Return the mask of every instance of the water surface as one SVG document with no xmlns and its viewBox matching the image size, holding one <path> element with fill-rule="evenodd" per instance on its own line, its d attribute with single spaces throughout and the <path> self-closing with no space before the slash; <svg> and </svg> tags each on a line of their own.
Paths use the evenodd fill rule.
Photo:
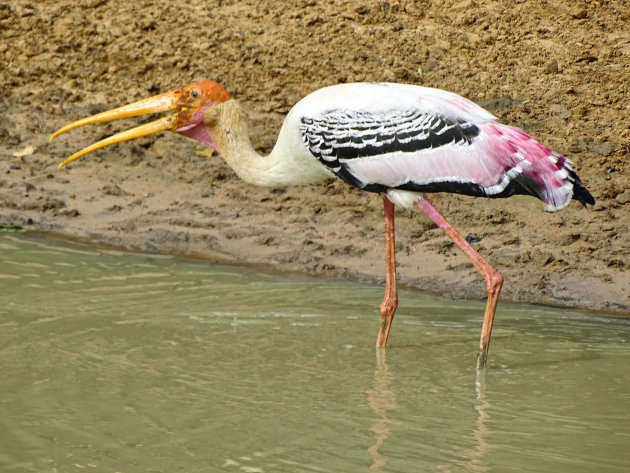
<svg viewBox="0 0 630 473">
<path fill-rule="evenodd" d="M 447 301 L 404 290 L 387 351 L 374 350 L 382 290 L 380 286 L 267 272 L 150 255 L 135 255 L 21 235 L 0 235 L 0 472 L 357 472 L 361 471 L 426 472 L 625 472 L 630 471 L 630 324 L 624 320 L 592 316 L 587 313 L 519 305 L 499 304 L 487 370 L 479 375 L 474 367 L 484 303 Z"/>
</svg>

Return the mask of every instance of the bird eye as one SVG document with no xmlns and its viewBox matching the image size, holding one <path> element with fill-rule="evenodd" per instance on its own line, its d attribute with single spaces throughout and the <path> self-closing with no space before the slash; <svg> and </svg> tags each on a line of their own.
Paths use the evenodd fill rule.
<svg viewBox="0 0 630 473">
<path fill-rule="evenodd" d="M 200 96 L 200 92 L 196 90 L 192 90 L 191 93 L 191 97 L 194 99 L 198 99 Z"/>
</svg>

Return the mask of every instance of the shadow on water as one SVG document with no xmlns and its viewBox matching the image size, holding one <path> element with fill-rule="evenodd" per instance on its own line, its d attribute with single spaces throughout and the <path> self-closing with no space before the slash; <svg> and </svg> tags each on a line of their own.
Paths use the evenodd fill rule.
<svg viewBox="0 0 630 473">
<path fill-rule="evenodd" d="M 374 350 L 381 290 L 378 286 L 298 276 L 285 276 L 166 257 L 128 254 L 19 235 L 1 235 L 0 242 L 0 472 L 146 471 L 321 472 L 373 471 L 502 472 L 626 472 L 630 467 L 629 391 L 630 325 L 629 321 L 541 307 L 503 304 L 499 305 L 487 370 L 479 372 L 474 368 L 483 304 L 437 299 L 404 290 L 388 350 Z"/>
</svg>

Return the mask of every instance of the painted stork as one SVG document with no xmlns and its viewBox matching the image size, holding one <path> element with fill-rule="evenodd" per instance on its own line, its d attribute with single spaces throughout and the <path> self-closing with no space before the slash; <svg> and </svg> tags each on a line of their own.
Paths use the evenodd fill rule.
<svg viewBox="0 0 630 473">
<path fill-rule="evenodd" d="M 478 368 L 485 368 L 494 316 L 503 278 L 435 208 L 423 194 L 441 192 L 497 198 L 523 194 L 539 198 L 549 212 L 564 208 L 572 198 L 584 204 L 594 204 L 594 199 L 582 185 L 569 160 L 545 146 L 519 129 L 501 124 L 493 115 L 465 98 L 446 91 L 418 86 L 387 83 L 355 83 L 325 87 L 306 96 L 290 110 L 279 133 L 276 145 L 268 156 L 262 157 L 251 147 L 245 111 L 220 84 L 209 81 L 202 81 L 184 87 L 76 121 L 56 131 L 50 139 L 80 126 L 148 113 L 176 110 L 177 112 L 147 124 L 114 135 L 77 152 L 62 163 L 61 167 L 90 152 L 109 145 L 161 131 L 168 130 L 193 138 L 215 149 L 243 181 L 260 186 L 306 185 L 336 178 L 365 191 L 383 194 L 385 219 L 386 261 L 385 295 L 380 308 L 381 318 L 376 347 L 385 347 L 398 302 L 394 236 L 394 204 L 406 208 L 416 207 L 425 212 L 467 256 L 482 274 L 486 284 L 487 298 L 477 361 Z"/>
</svg>

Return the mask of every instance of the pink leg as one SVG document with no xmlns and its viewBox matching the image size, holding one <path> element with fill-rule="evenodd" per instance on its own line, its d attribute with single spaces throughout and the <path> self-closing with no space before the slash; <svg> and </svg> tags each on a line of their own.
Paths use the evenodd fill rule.
<svg viewBox="0 0 630 473">
<path fill-rule="evenodd" d="M 435 208 L 427 198 L 422 198 L 414 203 L 416 206 L 427 214 L 465 254 L 472 262 L 480 272 L 484 278 L 488 297 L 483 323 L 477 362 L 477 368 L 484 368 L 486 364 L 493 322 L 500 292 L 503 282 L 503 276 L 485 260 L 468 242 Z"/>
<path fill-rule="evenodd" d="M 389 333 L 394 316 L 398 303 L 396 272 L 395 245 L 394 208 L 394 204 L 385 196 L 383 196 L 385 219 L 386 260 L 386 285 L 384 298 L 380 306 L 381 320 L 376 346 L 382 348 L 386 346 Z"/>
</svg>

